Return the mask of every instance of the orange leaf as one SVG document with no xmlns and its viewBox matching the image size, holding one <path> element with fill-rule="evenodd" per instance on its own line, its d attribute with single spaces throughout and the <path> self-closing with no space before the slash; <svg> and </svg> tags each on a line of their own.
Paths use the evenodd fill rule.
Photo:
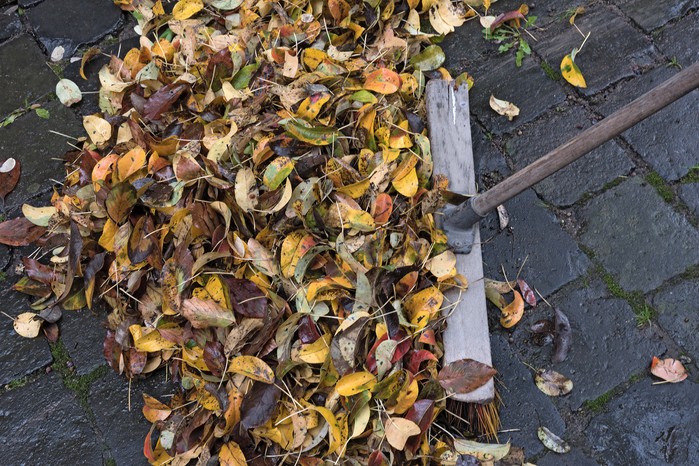
<svg viewBox="0 0 699 466">
<path fill-rule="evenodd" d="M 380 68 L 366 75 L 364 89 L 382 94 L 392 94 L 399 90 L 401 86 L 401 79 L 397 73 L 386 68 Z"/>
<path fill-rule="evenodd" d="M 502 310 L 502 314 L 500 321 L 501 325 L 506 328 L 510 328 L 518 323 L 523 316 L 524 308 L 524 301 L 521 295 L 518 291 L 514 291 L 514 300 Z"/>
<path fill-rule="evenodd" d="M 686 379 L 688 375 L 685 368 L 680 361 L 670 358 L 661 360 L 654 356 L 651 365 L 651 373 L 656 376 L 668 382 L 673 383 L 681 382 Z"/>
</svg>

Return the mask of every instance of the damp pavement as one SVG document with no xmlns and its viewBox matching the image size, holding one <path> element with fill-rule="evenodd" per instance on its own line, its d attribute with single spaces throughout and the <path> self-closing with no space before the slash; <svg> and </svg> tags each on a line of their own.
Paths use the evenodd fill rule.
<svg viewBox="0 0 699 466">
<path fill-rule="evenodd" d="M 511 219 L 504 231 L 492 214 L 480 224 L 486 277 L 498 279 L 521 277 L 570 318 L 575 342 L 566 362 L 551 364 L 551 345 L 539 346 L 528 328 L 539 319 L 553 319 L 553 311 L 542 299 L 512 331 L 499 327 L 496 309 L 489 308 L 493 361 L 498 371 L 496 387 L 502 401 L 500 438 L 524 449 L 527 460 L 540 465 L 695 465 L 699 452 L 699 243 L 699 90 L 694 92 L 504 205 Z M 513 52 L 499 53 L 498 45 L 484 40 L 480 25 L 468 22 L 441 43 L 448 57 L 445 65 L 454 77 L 465 70 L 476 79 L 470 98 L 474 150 L 481 187 L 487 187 L 534 160 L 699 59 L 699 0 L 673 0 L 660 4 L 652 0 L 552 1 L 530 4 L 530 14 L 538 17 L 527 38 L 532 51 L 518 68 Z M 150 425 L 141 416 L 142 391 L 163 398 L 174 392 L 162 373 L 129 384 L 106 367 L 102 357 L 105 311 L 65 311 L 58 344 L 50 345 L 42 338 L 27 340 L 16 335 L 8 321 L 0 326 L 0 442 L 4 464 L 77 464 L 146 465 L 140 450 Z M 96 95 L 87 93 L 82 103 L 68 110 L 52 94 L 60 76 L 74 80 L 83 90 L 96 90 L 101 57 L 87 66 L 88 82 L 79 78 L 79 62 L 71 61 L 91 46 L 122 55 L 137 43 L 130 18 L 107 0 L 0 0 L 0 122 L 15 112 L 14 122 L 0 128 L 0 158 L 15 157 L 23 164 L 21 183 L 5 200 L 3 217 L 18 217 L 22 203 L 48 202 L 53 181 L 62 177 L 60 158 L 71 139 L 82 134 L 81 116 L 98 110 Z M 0 247 L 0 296 L 4 311 L 13 316 L 27 310 L 30 301 L 11 290 L 20 258 L 32 249 Z M 586 6 L 574 23 L 591 37 L 575 60 L 588 81 L 587 89 L 575 89 L 560 78 L 560 59 L 582 43 L 582 36 L 567 20 L 577 6 Z M 572 378 L 576 388 L 566 397 L 550 398 L 537 390 L 532 379 L 532 368 L 552 368 Z M 681 384 L 655 384 L 647 369 L 653 356 L 680 358 L 691 375 Z M 546 450 L 535 434 L 541 424 L 571 444 L 571 452 L 563 456 Z M 490 95 L 515 103 L 522 111 L 512 122 L 493 113 L 487 104 Z M 496 13 L 517 9 L 520 1 L 502 0 L 492 5 Z M 34 103 L 49 111 L 46 119 L 29 108 Z"/>
</svg>

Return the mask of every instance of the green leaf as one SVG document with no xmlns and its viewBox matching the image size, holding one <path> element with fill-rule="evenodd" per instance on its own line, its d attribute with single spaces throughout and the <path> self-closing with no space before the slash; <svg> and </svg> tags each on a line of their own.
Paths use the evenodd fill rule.
<svg viewBox="0 0 699 466">
<path fill-rule="evenodd" d="M 231 83 L 235 89 L 240 90 L 247 88 L 249 84 L 253 74 L 259 66 L 257 63 L 246 65 L 246 66 L 240 69 L 232 79 Z"/>
<path fill-rule="evenodd" d="M 282 156 L 277 158 L 268 165 L 263 176 L 263 183 L 272 191 L 277 189 L 281 184 L 292 172 L 295 164 L 294 161 L 287 157 Z"/>
<path fill-rule="evenodd" d="M 317 126 L 303 125 L 300 121 L 292 120 L 287 120 L 283 125 L 287 132 L 294 138 L 312 145 L 319 146 L 324 146 L 334 143 L 339 135 L 338 131 L 333 128 L 324 126 Z"/>
<path fill-rule="evenodd" d="M 437 45 L 431 45 L 423 50 L 423 51 L 417 54 L 410 59 L 410 63 L 417 69 L 424 71 L 430 71 L 438 68 L 445 62 L 445 55 L 441 47 Z"/>
<path fill-rule="evenodd" d="M 50 112 L 47 110 L 43 108 L 37 108 L 36 107 L 35 112 L 40 118 L 47 119 L 49 119 L 50 115 Z"/>
</svg>

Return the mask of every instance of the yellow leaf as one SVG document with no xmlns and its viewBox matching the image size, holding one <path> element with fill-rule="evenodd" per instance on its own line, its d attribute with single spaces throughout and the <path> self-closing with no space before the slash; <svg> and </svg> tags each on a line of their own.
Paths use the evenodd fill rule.
<svg viewBox="0 0 699 466">
<path fill-rule="evenodd" d="M 400 392 L 397 398 L 395 407 L 393 408 L 393 412 L 397 414 L 402 414 L 409 410 L 413 405 L 417 399 L 419 393 L 419 389 L 417 379 L 413 379 L 412 381 L 405 391 Z"/>
<path fill-rule="evenodd" d="M 145 418 L 152 423 L 164 420 L 169 416 L 172 411 L 168 406 L 162 403 L 155 398 L 143 392 L 144 405 L 142 411 Z"/>
<path fill-rule="evenodd" d="M 392 94 L 399 90 L 401 86 L 401 77 L 395 72 L 386 68 L 380 68 L 367 75 L 364 85 L 365 89 L 382 94 Z"/>
<path fill-rule="evenodd" d="M 502 314 L 500 321 L 501 325 L 506 328 L 509 328 L 517 324 L 523 316 L 524 308 L 524 301 L 521 295 L 518 291 L 513 291 L 514 295 L 514 300 L 502 310 Z"/>
<path fill-rule="evenodd" d="M 428 260 L 425 264 L 425 268 L 431 272 L 440 282 L 456 275 L 456 257 L 454 253 L 450 251 L 446 251 Z"/>
<path fill-rule="evenodd" d="M 297 230 L 287 236 L 282 243 L 280 262 L 282 275 L 288 279 L 293 276 L 297 265 L 300 259 L 315 245 L 315 241 L 311 235 L 302 230 Z"/>
<path fill-rule="evenodd" d="M 344 376 L 337 382 L 335 388 L 338 393 L 343 396 L 352 396 L 366 390 L 372 390 L 376 383 L 376 378 L 371 372 L 354 372 L 356 373 L 351 373 Z"/>
<path fill-rule="evenodd" d="M 443 302 L 444 296 L 436 287 L 429 287 L 414 294 L 407 299 L 404 306 L 410 318 L 411 324 L 415 325 L 418 329 L 424 328 L 432 316 L 439 311 Z"/>
<path fill-rule="evenodd" d="M 303 63 L 312 71 L 316 69 L 320 63 L 321 63 L 327 58 L 327 54 L 320 50 L 313 48 L 306 48 L 303 52 Z"/>
<path fill-rule="evenodd" d="M 412 168 L 408 173 L 408 174 L 401 178 L 393 180 L 392 183 L 393 187 L 401 194 L 407 197 L 412 197 L 417 193 L 418 187 L 418 181 L 416 169 Z"/>
<path fill-rule="evenodd" d="M 208 293 L 208 297 L 226 309 L 231 309 L 231 305 L 228 290 L 219 275 L 213 275 L 207 282 L 204 289 Z"/>
<path fill-rule="evenodd" d="M 116 164 L 117 181 L 125 181 L 133 174 L 146 166 L 146 152 L 140 147 L 136 147 L 119 158 Z"/>
<path fill-rule="evenodd" d="M 157 16 L 164 15 L 165 13 L 161 0 L 157 0 L 157 1 L 152 8 L 152 10 L 153 14 Z"/>
<path fill-rule="evenodd" d="M 328 424 L 329 426 L 329 435 L 330 437 L 328 455 L 335 453 L 340 448 L 341 448 L 344 442 L 339 422 L 333 413 L 327 408 L 315 406 L 309 406 L 309 409 L 314 410 L 321 414 Z"/>
<path fill-rule="evenodd" d="M 83 125 L 90 139 L 94 144 L 99 145 L 110 140 L 112 132 L 112 127 L 107 121 L 95 115 L 91 115 L 83 117 Z"/>
<path fill-rule="evenodd" d="M 106 250 L 110 252 L 114 252 L 114 246 L 115 236 L 119 228 L 119 227 L 115 222 L 110 219 L 107 219 L 102 230 L 102 234 L 98 240 L 98 244 Z"/>
<path fill-rule="evenodd" d="M 42 321 L 36 313 L 28 312 L 19 314 L 14 320 L 13 325 L 16 332 L 21 336 L 27 338 L 33 338 L 39 335 L 41 327 Z"/>
<path fill-rule="evenodd" d="M 304 345 L 302 345 L 298 355 L 299 359 L 309 364 L 321 364 L 325 362 L 330 353 L 330 344 L 332 337 L 329 333 L 326 333 L 313 343 Z"/>
<path fill-rule="evenodd" d="M 274 383 L 275 376 L 273 371 L 265 362 L 258 358 L 253 356 L 244 355 L 233 358 L 229 364 L 228 372 L 238 373 L 254 380 L 269 384 Z"/>
<path fill-rule="evenodd" d="M 153 329 L 153 330 L 137 339 L 134 337 L 134 346 L 138 351 L 151 352 L 157 352 L 166 349 L 174 348 L 176 344 L 164 338 L 157 329 Z"/>
<path fill-rule="evenodd" d="M 361 181 L 336 188 L 336 191 L 349 196 L 355 199 L 360 197 L 366 193 L 370 185 L 371 178 L 367 178 Z"/>
<path fill-rule="evenodd" d="M 189 18 L 197 13 L 204 8 L 203 0 L 180 0 L 173 9 L 173 18 L 176 20 L 184 20 Z"/>
<path fill-rule="evenodd" d="M 57 213 L 57 209 L 53 206 L 39 207 L 34 207 L 28 204 L 22 204 L 22 212 L 25 218 L 35 225 L 46 227 L 49 225 L 50 220 L 53 215 Z"/>
<path fill-rule="evenodd" d="M 301 102 L 297 111 L 297 115 L 300 117 L 310 121 L 316 118 L 320 112 L 324 104 L 329 101 L 331 97 L 331 93 L 318 93 L 309 96 Z"/>
<path fill-rule="evenodd" d="M 222 446 L 219 455 L 219 464 L 222 466 L 244 466 L 248 463 L 242 451 L 237 443 L 233 441 L 231 441 L 226 444 Z"/>
<path fill-rule="evenodd" d="M 562 59 L 560 67 L 562 75 L 567 82 L 574 86 L 582 88 L 586 88 L 586 82 L 583 75 L 578 67 L 574 62 L 571 54 L 568 54 Z"/>
<path fill-rule="evenodd" d="M 409 437 L 420 434 L 422 429 L 414 422 L 404 418 L 394 417 L 390 417 L 385 424 L 385 433 L 386 439 L 391 446 L 397 450 L 402 451 Z"/>
</svg>

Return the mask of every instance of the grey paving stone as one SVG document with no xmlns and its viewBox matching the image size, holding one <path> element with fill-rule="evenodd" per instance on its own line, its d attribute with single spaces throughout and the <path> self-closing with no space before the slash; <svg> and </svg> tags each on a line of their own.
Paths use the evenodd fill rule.
<svg viewBox="0 0 699 466">
<path fill-rule="evenodd" d="M 107 35 L 116 32 L 123 22 L 121 10 L 110 1 L 106 0 L 49 0 L 27 11 L 28 21 L 49 55 L 58 46 L 65 47 L 64 57 L 70 57 L 79 45 L 95 43 Z"/>
<path fill-rule="evenodd" d="M 132 466 L 149 464 L 142 453 L 144 439 L 150 428 L 150 424 L 142 415 L 143 400 L 142 393 L 146 393 L 157 398 L 164 403 L 169 403 L 168 395 L 172 395 L 175 390 L 170 382 L 165 380 L 165 372 L 161 371 L 153 374 L 145 380 L 134 380 L 131 385 L 131 411 L 128 410 L 129 383 L 127 379 L 119 376 L 111 370 L 107 376 L 92 384 L 89 395 L 89 404 L 95 416 L 96 423 L 111 451 L 111 456 L 118 466 Z"/>
<path fill-rule="evenodd" d="M 61 339 L 69 353 L 78 375 L 88 374 L 98 367 L 106 364 L 103 354 L 103 343 L 106 332 L 104 324 L 106 320 L 106 313 L 104 309 L 98 309 L 96 305 L 94 312 L 87 309 L 83 309 L 76 311 L 64 311 L 60 326 Z"/>
<path fill-rule="evenodd" d="M 518 273 L 523 263 L 522 276 L 526 278 L 530 285 L 535 287 L 546 297 L 586 272 L 590 265 L 589 259 L 585 256 L 571 237 L 561 229 L 557 220 L 541 203 L 532 190 L 528 190 L 504 204 L 510 216 L 510 228 L 500 232 L 496 215 L 492 214 L 481 222 L 485 276 L 491 278 L 502 279 L 501 264 L 506 271 L 508 278 L 513 279 Z"/>
<path fill-rule="evenodd" d="M 678 188 L 678 192 L 679 196 L 682 200 L 692 211 L 695 215 L 699 215 L 699 183 L 690 183 L 686 184 L 681 184 Z"/>
<path fill-rule="evenodd" d="M 73 392 L 65 388 L 58 375 L 50 373 L 22 387 L 0 394 L 0 442 L 3 456 L 2 463 L 6 465 L 28 465 L 51 464 L 74 465 L 102 465 L 102 448 Z"/>
<path fill-rule="evenodd" d="M 470 109 L 486 127 L 493 132 L 499 134 L 510 132 L 518 126 L 533 120 L 544 113 L 547 109 L 563 102 L 566 97 L 562 87 L 555 81 L 551 80 L 540 66 L 532 59 L 526 59 L 520 69 L 516 67 L 513 57 L 495 62 L 491 61 L 488 67 L 472 72 L 476 83 L 471 92 Z M 520 114 L 511 121 L 504 116 L 499 115 L 490 108 L 489 101 L 491 94 L 497 98 L 511 102 L 520 108 Z"/>
<path fill-rule="evenodd" d="M 544 457 L 537 461 L 537 466 L 597 466 L 598 463 L 584 454 L 584 453 L 577 449 L 572 449 L 568 454 L 559 454 L 552 452 L 547 453 Z"/>
<path fill-rule="evenodd" d="M 533 381 L 532 374 L 517 358 L 504 337 L 500 335 L 492 335 L 491 340 L 491 347 L 494 367 L 499 371 L 497 378 L 503 383 L 498 385 L 498 390 L 505 406 L 500 410 L 501 422 L 501 430 L 517 429 L 519 430 L 502 434 L 499 440 L 503 442 L 509 440 L 515 445 L 524 449 L 526 457 L 535 456 L 544 451 L 544 447 L 537 437 L 537 428 L 541 425 L 546 426 L 558 435 L 564 437 L 565 423 L 552 403 L 551 399 L 537 389 Z"/>
<path fill-rule="evenodd" d="M 568 206 L 576 202 L 586 193 L 600 189 L 606 184 L 623 175 L 627 175 L 635 166 L 625 154 L 623 149 L 614 141 L 610 141 L 572 164 L 537 184 L 533 189 L 546 200 L 558 206 Z M 591 126 L 591 122 L 582 108 L 562 106 L 556 111 L 551 111 L 547 118 L 539 119 L 532 125 L 521 130 L 522 134 L 518 134 L 510 139 L 506 146 L 509 154 L 515 162 L 515 168 L 520 169 L 540 158 L 564 142 Z"/>
<path fill-rule="evenodd" d="M 623 288 L 628 291 L 635 290 L 646 292 L 653 290 L 665 281 L 699 262 L 699 234 L 686 219 L 664 202 L 652 187 L 638 177 L 633 177 L 593 199 L 581 210 L 581 217 L 586 225 L 581 237 L 582 242 L 593 251 L 604 267 L 613 274 Z"/>
<path fill-rule="evenodd" d="M 58 80 L 46 64 L 45 59 L 38 46 L 30 36 L 22 35 L 3 44 L 0 48 L 0 89 L 2 89 L 2 99 L 0 99 L 0 118 L 3 118 L 14 110 L 25 106 L 25 102 L 31 103 L 55 89 L 55 84 Z"/>
<path fill-rule="evenodd" d="M 684 97 L 623 133 L 622 137 L 664 178 L 669 181 L 674 181 L 686 175 L 692 167 L 699 165 L 699 152 L 694 144 L 688 144 L 687 137 L 696 133 L 696 129 L 699 125 L 699 113 L 695 111 L 699 106 L 699 91 L 695 91 Z M 605 95 L 595 99 L 595 106 L 601 113 L 608 115 L 660 84 L 677 72 L 677 69 L 661 66 L 639 77 L 622 84 Z"/>
<path fill-rule="evenodd" d="M 697 453 L 699 449 L 699 437 L 696 427 L 699 423 L 699 385 L 687 381 L 677 384 L 650 385 L 652 381 L 648 378 L 636 384 L 620 397 L 612 401 L 608 406 L 608 411 L 592 419 L 585 433 L 594 450 L 605 463 L 611 466 L 643 465 L 654 466 L 666 465 L 681 466 L 696 465 Z"/>
<path fill-rule="evenodd" d="M 482 191 L 485 181 L 484 177 L 494 177 L 492 176 L 503 177 L 509 175 L 511 172 L 503 155 L 483 131 L 476 125 L 472 125 L 471 131 L 472 135 L 472 147 L 476 172 L 479 177 L 479 187 Z"/>
<path fill-rule="evenodd" d="M 0 347 L 0 386 L 4 386 L 10 382 L 35 372 L 51 364 L 53 359 L 46 339 L 42 336 L 32 339 L 23 338 L 16 333 L 9 319 L 3 318 L 0 324 L 0 339 L 3 343 Z M 2 310 L 12 316 L 16 316 L 23 312 L 27 312 L 31 310 L 29 306 L 31 302 L 28 296 L 13 291 L 11 287 L 19 278 L 10 269 L 5 279 L 0 282 L 0 300 L 3 304 Z"/>
<path fill-rule="evenodd" d="M 626 381 L 633 375 L 641 372 L 647 368 L 650 355 L 665 352 L 665 345 L 653 337 L 649 329 L 638 329 L 633 311 L 626 301 L 611 297 L 601 280 L 595 280 L 588 286 L 582 285 L 571 290 L 564 290 L 547 300 L 560 309 L 569 318 L 573 332 L 573 345 L 566 360 L 558 364 L 551 364 L 552 346 L 540 347 L 531 342 L 530 326 L 541 319 L 553 320 L 553 311 L 543 304 L 526 312 L 526 316 L 517 326 L 513 336 L 519 353 L 534 367 L 551 368 L 568 376 L 574 383 L 574 389 L 568 396 L 558 398 L 556 402 L 576 410 L 586 401 L 594 399 Z"/>
<path fill-rule="evenodd" d="M 17 14 L 13 12 L 9 13 L 5 10 L 6 11 L 0 12 L 0 43 L 8 39 L 17 34 L 21 31 L 21 24 L 19 18 Z"/>
<path fill-rule="evenodd" d="M 51 187 L 52 183 L 49 178 L 61 180 L 65 174 L 62 163 L 60 159 L 66 151 L 71 149 L 67 143 L 72 141 L 58 134 L 49 132 L 54 131 L 70 136 L 76 137 L 84 133 L 81 122 L 72 111 L 55 100 L 42 106 L 51 114 L 48 119 L 40 118 L 32 111 L 18 118 L 10 125 L 0 129 L 0 154 L 9 154 L 21 162 L 21 176 L 18 185 L 5 199 L 5 207 L 10 208 L 19 206 L 40 191 Z"/>
<path fill-rule="evenodd" d="M 684 66 L 688 66 L 695 62 L 699 61 L 699 50 L 696 46 L 696 39 L 699 35 L 699 12 L 695 12 L 686 16 L 670 27 L 665 28 L 660 31 L 657 36 L 657 44 L 659 49 L 670 59 L 674 57 Z"/>
<path fill-rule="evenodd" d="M 634 75 L 639 68 L 647 67 L 655 61 L 657 52 L 649 40 L 628 23 L 624 18 L 601 3 L 586 6 L 587 12 L 576 19 L 576 25 L 584 32 L 592 32 L 581 53 L 577 55 L 576 62 L 586 79 L 587 88 L 577 90 L 586 95 L 591 95 L 617 81 Z M 532 43 L 533 49 L 540 54 L 553 68 L 558 69 L 564 56 L 581 45 L 583 39 L 579 32 L 566 21 L 560 21 L 538 35 L 539 41 Z"/>
<path fill-rule="evenodd" d="M 685 349 L 696 363 L 699 358 L 699 313 L 699 280 L 695 279 L 681 282 L 657 293 L 652 299 L 653 305 L 658 312 L 658 322 L 662 328 L 666 330 L 676 343 Z"/>
<path fill-rule="evenodd" d="M 101 54 L 86 64 L 84 70 L 85 74 L 88 79 L 84 80 L 80 75 L 80 71 L 81 61 L 76 61 L 67 65 L 64 71 L 64 77 L 75 82 L 83 93 L 82 100 L 71 107 L 82 115 L 89 115 L 95 113 L 100 112 L 99 103 L 99 94 L 100 84 L 98 76 L 99 70 L 110 61 L 109 57 Z M 108 55 L 114 54 L 122 59 L 130 49 L 135 47 L 139 48 L 139 37 L 134 37 L 104 49 L 104 53 Z"/>
<path fill-rule="evenodd" d="M 28 8 L 36 5 L 40 3 L 45 0 L 18 0 L 18 5 L 23 8 Z"/>
<path fill-rule="evenodd" d="M 676 0 L 669 2 L 660 3 L 652 2 L 652 0 L 612 0 L 617 6 L 635 22 L 645 30 L 649 32 L 662 26 L 672 20 L 680 17 L 690 10 L 699 6 L 699 1 L 695 0 Z"/>
</svg>

